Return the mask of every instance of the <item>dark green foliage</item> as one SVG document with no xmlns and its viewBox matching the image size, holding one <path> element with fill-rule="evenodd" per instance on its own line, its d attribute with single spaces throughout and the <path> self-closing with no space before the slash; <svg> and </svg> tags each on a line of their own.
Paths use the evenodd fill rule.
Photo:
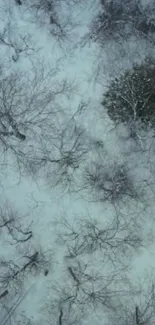
<svg viewBox="0 0 155 325">
<path fill-rule="evenodd" d="M 108 115 L 113 121 L 126 123 L 134 121 L 135 122 L 139 121 L 143 122 L 143 125 L 147 126 L 151 125 L 151 126 L 155 127 L 155 60 L 146 59 L 142 64 L 133 66 L 133 69 L 127 71 L 122 75 L 118 78 L 111 81 L 108 91 L 105 93 L 103 102 L 102 103 L 107 110 Z"/>
</svg>

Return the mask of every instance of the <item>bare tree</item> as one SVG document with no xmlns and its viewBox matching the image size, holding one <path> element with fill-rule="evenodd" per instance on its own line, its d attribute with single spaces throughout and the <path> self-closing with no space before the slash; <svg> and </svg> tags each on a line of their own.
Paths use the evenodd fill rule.
<svg viewBox="0 0 155 325">
<path fill-rule="evenodd" d="M 45 322 L 46 323 L 50 325 L 52 324 L 57 325 L 55 324 L 62 325 L 81 325 L 83 324 L 83 320 L 84 314 L 78 309 L 80 308 L 73 307 L 73 305 L 71 309 L 67 301 L 66 302 L 61 301 L 61 297 L 58 296 L 58 297 L 49 303 L 45 308 L 45 312 L 46 316 L 44 316 L 43 321 L 40 322 L 40 324 Z"/>
<path fill-rule="evenodd" d="M 12 290 L 16 290 L 14 291 L 19 293 L 23 286 L 26 277 L 31 273 L 36 275 L 41 273 L 43 272 L 50 267 L 50 265 L 51 261 L 50 261 L 48 252 L 43 252 L 41 248 L 37 251 L 36 250 L 32 253 L 33 249 L 34 248 L 30 246 L 31 250 L 31 253 L 25 249 L 25 255 L 24 255 L 20 258 L 20 262 L 11 260 L 5 260 L 1 258 L 0 265 L 0 269 L 1 273 L 0 278 L 0 286 L 1 290 L 6 290 L 12 292 Z"/>
<path fill-rule="evenodd" d="M 0 229 L 2 232 L 2 228 L 6 230 L 8 234 L 8 242 L 10 242 L 11 245 L 15 245 L 19 243 L 24 243 L 28 241 L 32 238 L 33 234 L 31 230 L 30 229 L 30 225 L 26 226 L 26 227 L 22 225 L 22 224 L 24 217 L 21 217 L 17 211 L 9 204 L 6 203 L 3 207 L 1 205 L 0 210 Z M 11 241 L 9 241 L 9 237 L 11 237 L 10 240 Z"/>
<path fill-rule="evenodd" d="M 4 29 L 0 32 L 0 44 L 5 46 L 8 47 L 13 50 L 12 60 L 16 63 L 19 59 L 21 54 L 25 54 L 27 56 L 31 55 L 34 51 L 34 49 L 31 44 L 31 38 L 29 34 L 25 35 L 26 36 L 20 35 L 15 37 L 15 33 L 13 33 L 11 32 L 12 28 L 9 22 Z"/>
<path fill-rule="evenodd" d="M 155 299 L 154 282 L 154 278 L 151 274 L 151 277 L 148 273 L 145 278 L 139 279 L 138 283 L 135 287 L 132 283 L 130 294 L 125 298 L 123 298 L 122 303 L 122 307 L 115 312 L 109 314 L 109 319 L 108 324 L 113 325 L 117 323 L 118 321 L 120 325 L 153 325 L 155 320 Z"/>
<path fill-rule="evenodd" d="M 120 38 L 127 39 L 133 35 L 144 38 L 154 43 L 155 24 L 154 22 L 155 8 L 153 3 L 145 6 L 142 4 L 140 0 L 130 0 L 126 1 L 120 0 L 101 0 L 101 9 L 99 13 L 93 20 L 90 26 L 90 31 L 85 38 L 90 38 L 98 42 L 103 47 L 106 40 L 119 40 Z"/>
<path fill-rule="evenodd" d="M 23 287 L 24 277 L 22 276 L 24 271 L 31 266 L 25 263 L 19 271 L 19 264 L 10 259 L 10 254 L 8 254 L 6 250 L 5 253 L 1 250 L 0 259 L 0 321 L 2 325 L 5 318 L 7 318 L 6 314 L 10 316 L 11 310 L 10 304 L 14 303 L 14 299 L 16 300 L 17 296 L 21 294 Z M 32 232 L 28 226 L 22 226 L 22 220 L 21 215 L 12 207 L 10 203 L 6 202 L 3 206 L 1 204 L 0 211 L 0 223 L 1 245 L 10 245 L 6 246 L 9 253 L 9 247 L 12 256 L 14 255 L 18 260 L 19 256 L 16 250 L 21 246 L 27 244 L 32 238 Z"/>
<path fill-rule="evenodd" d="M 67 3 L 67 0 L 65 3 L 60 0 L 36 0 L 32 1 L 26 0 L 26 6 L 27 4 L 29 10 L 36 18 L 38 23 L 42 25 L 46 25 L 47 26 L 50 33 L 54 38 L 59 45 L 60 45 L 61 49 L 65 41 L 69 41 L 70 43 L 70 38 L 73 39 L 73 32 L 77 24 L 74 18 L 74 22 L 72 19 L 72 14 L 70 4 Z"/>
<path fill-rule="evenodd" d="M 1 154 L 3 153 L 4 158 L 11 160 L 16 163 L 20 170 L 22 168 L 32 171 L 33 169 L 34 153 L 42 138 L 47 138 L 53 134 L 56 121 L 56 113 L 61 110 L 56 101 L 57 97 L 67 94 L 71 91 L 70 84 L 66 81 L 64 81 L 60 84 L 56 83 L 52 85 L 52 79 L 56 74 L 57 69 L 50 70 L 46 73 L 45 65 L 44 67 L 41 63 L 39 67 L 32 66 L 32 70 L 28 77 L 25 72 L 11 72 L 10 74 L 6 75 L 3 68 L 1 66 L 0 91 L 0 132 Z"/>
<path fill-rule="evenodd" d="M 141 220 L 138 221 L 134 215 L 130 218 L 123 217 L 117 213 L 113 219 L 114 220 L 106 221 L 103 223 L 98 221 L 96 218 L 86 217 L 82 219 L 78 216 L 73 222 L 69 222 L 66 218 L 63 218 L 59 221 L 55 221 L 58 226 L 58 243 L 63 245 L 63 247 L 65 243 L 67 250 L 65 256 L 68 260 L 73 259 L 79 256 L 89 256 L 96 252 L 101 252 L 103 263 L 111 266 L 108 267 L 121 268 L 124 264 L 125 266 L 130 265 L 132 258 L 134 254 L 139 252 L 145 245 L 145 240 L 143 239 L 141 225 Z"/>
<path fill-rule="evenodd" d="M 39 153 L 34 159 L 33 163 L 33 167 L 37 169 L 45 170 L 46 178 L 49 185 L 53 187 L 60 185 L 64 190 L 72 190 L 77 188 L 78 178 L 83 167 L 86 159 L 90 150 L 90 145 L 88 137 L 86 131 L 82 127 L 78 126 L 76 122 L 72 116 L 68 121 L 62 124 L 60 128 L 56 130 L 55 134 L 52 138 L 48 137 L 48 142 L 46 138 L 41 142 Z"/>
<path fill-rule="evenodd" d="M 53 292 L 51 301 L 47 304 L 47 309 L 56 312 L 57 316 L 57 323 L 60 316 L 63 323 L 64 320 L 64 324 L 81 324 L 82 318 L 87 316 L 89 308 L 94 312 L 100 307 L 105 313 L 110 310 L 115 310 L 119 305 L 119 295 L 128 295 L 128 289 L 123 289 L 121 285 L 122 277 L 117 272 L 104 275 L 104 272 L 97 271 L 96 268 L 92 268 L 92 263 L 88 264 L 77 259 L 73 264 L 67 268 L 68 276 L 68 280 L 65 281 L 65 285 L 61 285 L 60 283 L 55 283 L 51 288 L 52 292 Z M 66 320 L 66 316 L 68 317 Z"/>
<path fill-rule="evenodd" d="M 29 289 L 24 292 L 21 293 L 15 297 L 12 297 L 12 299 L 8 300 L 0 305 L 1 317 L 0 316 L 1 324 L 3 325 L 7 325 L 13 320 L 15 324 L 22 325 L 20 324 L 27 325 L 32 325 L 33 323 L 31 318 L 26 317 L 26 315 L 22 312 L 20 315 L 16 312 L 18 308 L 18 307 L 27 295 L 32 287 L 32 285 Z M 16 315 L 18 314 L 18 316 Z"/>
<path fill-rule="evenodd" d="M 102 159 L 98 159 L 99 162 L 95 162 L 89 165 L 85 169 L 84 173 L 83 186 L 83 190 L 87 192 L 91 192 L 92 200 L 103 202 L 108 201 L 112 203 L 116 203 L 120 201 L 137 200 L 140 196 L 137 190 L 134 185 L 129 173 L 127 166 L 115 162 L 111 164 L 102 163 Z"/>
<path fill-rule="evenodd" d="M 38 274 L 42 274 L 43 276 L 47 276 L 50 270 L 51 266 L 52 258 L 53 254 L 51 250 L 44 251 L 41 246 L 36 246 L 32 241 L 32 232 L 28 226 L 23 226 L 24 223 L 19 212 L 12 208 L 11 204 L 7 203 L 2 207 L 0 209 L 0 223 L 1 245 L 5 245 L 3 246 L 6 247 L 6 251 L 1 251 L 0 258 L 0 321 L 2 325 L 8 324 L 8 319 L 11 319 L 14 312 L 18 305 L 24 298 L 27 293 L 25 290 L 25 286 L 27 279 L 31 274 L 36 277 Z M 27 319 L 24 324 L 30 324 Z M 18 317 L 17 321 L 20 320 L 19 314 Z"/>
</svg>

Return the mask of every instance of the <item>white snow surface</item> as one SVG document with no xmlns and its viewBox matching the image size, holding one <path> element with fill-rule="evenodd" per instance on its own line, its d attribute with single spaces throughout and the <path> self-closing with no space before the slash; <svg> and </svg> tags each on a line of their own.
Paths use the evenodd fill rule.
<svg viewBox="0 0 155 325">
<path fill-rule="evenodd" d="M 75 175 L 74 192 L 62 186 L 52 187 L 52 179 L 49 174 L 44 176 L 42 172 L 33 179 L 28 173 L 20 175 L 17 169 L 12 164 L 11 156 L 8 164 L 0 169 L 0 193 L 2 206 L 11 206 L 18 214 L 21 224 L 26 227 L 29 225 L 33 234 L 31 241 L 25 244 L 20 244 L 18 249 L 9 243 L 7 233 L 1 231 L 0 246 L 0 260 L 13 260 L 17 265 L 21 265 L 21 257 L 27 249 L 31 252 L 42 250 L 48 259 L 48 266 L 44 265 L 37 274 L 33 273 L 25 276 L 22 287 L 15 289 L 16 283 L 10 289 L 10 294 L 0 301 L 1 305 L 0 320 L 0 325 L 19 324 L 24 324 L 25 317 L 31 320 L 33 324 L 58 324 L 57 310 L 52 306 L 52 302 L 61 288 L 73 285 L 67 269 L 76 265 L 76 260 L 66 258 L 67 244 L 58 239 L 58 234 L 61 229 L 59 222 L 63 217 L 76 228 L 79 220 L 89 217 L 96 218 L 103 227 L 106 222 L 112 220 L 115 210 L 109 202 L 96 202 L 92 197 L 92 191 L 81 192 L 79 188 L 82 177 L 82 171 L 88 164 L 94 162 L 98 156 L 98 149 L 103 163 L 111 169 L 116 163 L 123 164 L 130 170 L 130 175 L 137 189 L 141 183 L 145 194 L 145 199 L 141 198 L 136 202 L 132 201 L 120 204 L 120 211 L 127 215 L 132 214 L 140 220 L 145 237 L 152 239 L 150 243 L 131 259 L 130 270 L 118 273 L 115 285 L 121 290 L 128 287 L 127 276 L 133 284 L 143 280 L 147 274 L 155 275 L 155 269 L 154 232 L 155 201 L 153 180 L 146 184 L 145 179 L 150 180 L 151 175 L 148 166 L 148 156 L 141 147 L 148 148 L 152 140 L 151 131 L 147 139 L 138 140 L 139 150 L 133 151 L 135 144 L 128 136 L 128 130 L 123 126 L 115 127 L 101 105 L 102 98 L 111 77 L 116 76 L 125 69 L 131 66 L 133 62 L 143 59 L 147 51 L 153 51 L 146 41 L 131 40 L 120 44 L 107 43 L 102 50 L 94 42 L 89 42 L 81 46 L 81 38 L 87 33 L 89 24 L 98 11 L 100 5 L 91 1 L 80 1 L 69 7 L 60 1 L 62 13 L 68 15 L 75 22 L 69 31 L 67 40 L 63 40 L 60 44 L 50 33 L 50 26 L 46 21 L 46 16 L 36 19 L 35 10 L 29 8 L 26 1 L 19 7 L 14 0 L 0 0 L 0 33 L 8 25 L 9 33 L 8 39 L 20 46 L 22 37 L 27 35 L 29 45 L 31 49 L 27 52 L 20 53 L 17 62 L 12 61 L 12 55 L 16 55 L 12 47 L 0 43 L 0 59 L 6 70 L 6 75 L 13 71 L 23 71 L 31 77 L 32 62 L 36 69 L 40 67 L 40 62 L 44 62 L 47 70 L 54 67 L 58 64 L 58 71 L 56 77 L 51 78 L 51 87 L 65 78 L 70 82 L 73 87 L 65 96 L 59 96 L 56 101 L 57 107 L 61 107 L 63 113 L 58 116 L 58 130 L 75 114 L 81 102 L 88 103 L 84 111 L 74 116 L 77 124 L 85 129 L 85 140 L 89 142 L 92 139 L 103 142 L 103 148 L 93 149 L 86 155 L 86 160 L 81 164 L 81 168 Z M 79 256 L 81 263 L 85 263 L 91 274 L 99 273 L 110 278 L 112 272 L 106 265 L 102 265 L 102 252 Z M 107 324 L 107 312 L 99 305 L 95 310 L 88 304 L 86 311 L 77 324 L 89 325 Z M 154 150 L 151 146 L 149 157 L 153 166 L 154 162 Z M 48 275 L 44 277 L 44 272 L 47 267 L 49 271 Z M 1 160 L 4 164 L 4 158 L 1 153 Z M 57 291 L 53 291 L 53 287 L 57 287 Z M 69 325 L 75 322 L 70 320 Z M 75 317 L 77 312 L 75 307 Z"/>
</svg>

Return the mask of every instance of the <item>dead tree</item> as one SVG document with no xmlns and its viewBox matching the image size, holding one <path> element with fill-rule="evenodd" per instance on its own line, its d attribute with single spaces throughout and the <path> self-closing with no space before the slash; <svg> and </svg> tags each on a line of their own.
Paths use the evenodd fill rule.
<svg viewBox="0 0 155 325">
<path fill-rule="evenodd" d="M 137 200 L 138 196 L 138 192 L 135 188 L 126 166 L 115 163 L 110 166 L 106 164 L 102 163 L 102 159 L 99 159 L 99 162 L 92 163 L 85 168 L 84 174 L 83 189 L 87 192 L 91 191 L 92 200 L 103 202 L 108 201 L 112 203 L 118 202 L 122 200 L 130 199 Z"/>
<path fill-rule="evenodd" d="M 0 262 L 0 269 L 1 273 L 0 278 L 0 285 L 1 289 L 10 291 L 9 290 L 10 286 L 11 287 L 15 288 L 18 293 L 18 290 L 22 288 L 25 279 L 30 273 L 34 273 L 36 275 L 39 273 L 44 272 L 44 270 L 48 268 L 50 264 L 50 262 L 46 253 L 39 251 L 34 251 L 36 252 L 32 253 L 27 252 L 27 254 L 22 256 L 22 263 L 18 264 L 19 263 L 12 261 L 14 260 L 8 260 L 4 261 L 3 258 Z"/>
<path fill-rule="evenodd" d="M 136 286 L 131 285 L 128 295 L 122 299 L 120 310 L 118 309 L 112 314 L 110 315 L 109 322 L 110 325 L 114 325 L 114 324 L 118 323 L 122 325 L 153 325 L 155 321 L 155 300 L 154 285 L 153 283 L 152 285 L 152 280 L 154 284 L 154 279 L 153 277 L 152 279 L 152 275 L 146 274 L 147 278 L 140 279 L 140 283 Z M 145 285 L 144 287 L 144 283 L 145 281 Z"/>
<path fill-rule="evenodd" d="M 153 2 L 146 5 L 145 6 L 141 4 L 141 1 L 137 0 L 101 0 L 102 9 L 93 20 L 90 26 L 90 31 L 85 37 L 85 39 L 91 39 L 98 43 L 103 47 L 106 41 L 113 40 L 117 41 L 120 40 L 129 39 L 133 35 L 136 37 L 146 39 L 154 45 L 154 39 L 155 27 L 154 18 L 155 8 Z"/>
<path fill-rule="evenodd" d="M 28 56 L 32 54 L 34 50 L 34 48 L 30 45 L 31 41 L 31 38 L 29 34 L 28 34 L 24 36 L 20 35 L 15 38 L 14 34 L 11 31 L 12 29 L 9 22 L 0 33 L 0 44 L 1 44 L 12 49 L 14 52 L 12 56 L 12 60 L 16 63 L 19 59 L 21 54 L 24 54 Z"/>
<path fill-rule="evenodd" d="M 1 156 L 5 155 L 5 163 L 9 162 L 10 154 L 19 171 L 24 170 L 33 174 L 33 173 L 37 165 L 38 170 L 45 160 L 45 156 L 40 159 L 39 154 L 39 149 L 40 145 L 44 140 L 45 144 L 47 139 L 52 138 L 50 143 L 52 146 L 52 140 L 55 138 L 57 114 L 57 109 L 60 114 L 61 108 L 54 104 L 55 99 L 61 95 L 65 96 L 73 88 L 66 80 L 59 84 L 51 84 L 57 72 L 56 68 L 46 72 L 44 65 L 40 64 L 40 67 L 35 67 L 32 62 L 32 73 L 31 77 L 24 72 L 10 72 L 10 74 L 6 76 L 3 68 L 1 65 L 0 90 L 0 104 L 1 108 L 0 117 L 0 132 Z M 38 155 L 37 159 L 34 160 L 36 151 Z M 27 136 L 29 140 L 27 143 Z"/>
<path fill-rule="evenodd" d="M 21 220 L 22 220 L 21 216 L 19 216 L 17 211 L 9 204 L 5 204 L 4 207 L 0 207 L 0 229 L 6 230 L 8 234 L 8 240 L 9 242 L 9 237 L 11 237 L 10 242 L 11 245 L 14 245 L 28 242 L 32 237 L 33 235 L 32 231 L 31 231 L 29 226 L 25 227 L 22 225 Z"/>
<path fill-rule="evenodd" d="M 104 261 L 104 263 L 112 267 L 118 268 L 123 265 L 127 267 L 131 262 L 132 257 L 137 253 L 145 246 L 145 242 L 142 236 L 141 221 L 136 220 L 134 214 L 131 219 L 122 220 L 118 213 L 111 221 L 103 223 L 98 222 L 96 218 L 90 218 L 86 217 L 82 219 L 77 216 L 71 223 L 65 218 L 56 221 L 58 228 L 58 243 L 63 246 L 66 245 L 66 252 L 65 256 L 68 261 L 76 259 L 78 257 L 87 257 L 96 252 L 102 252 Z"/>
<path fill-rule="evenodd" d="M 75 189 L 75 185 L 77 186 L 76 178 L 78 174 L 83 167 L 86 158 L 90 150 L 90 146 L 88 138 L 85 130 L 81 127 L 77 126 L 74 120 L 70 120 L 67 122 L 61 128 L 56 130 L 56 137 L 52 138 L 48 137 L 49 145 L 46 139 L 40 144 L 40 148 L 39 155 L 34 158 L 34 168 L 42 170 L 46 172 L 46 177 L 48 185 L 53 187 L 60 186 L 64 190 L 71 191 Z M 47 148 L 51 148 L 50 150 Z"/>
</svg>

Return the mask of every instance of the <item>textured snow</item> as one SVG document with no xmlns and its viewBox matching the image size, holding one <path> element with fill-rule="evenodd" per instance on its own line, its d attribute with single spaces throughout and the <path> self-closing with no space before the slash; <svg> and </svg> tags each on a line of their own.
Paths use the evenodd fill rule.
<svg viewBox="0 0 155 325">
<path fill-rule="evenodd" d="M 31 74 L 31 60 L 37 68 L 42 60 L 50 67 L 55 67 L 58 61 L 58 74 L 55 78 L 59 81 L 66 77 L 75 87 L 68 96 L 57 98 L 64 110 L 64 119 L 72 116 L 76 111 L 81 101 L 89 103 L 85 110 L 75 118 L 78 124 L 85 128 L 88 139 L 92 139 L 103 142 L 104 149 L 99 149 L 102 158 L 106 161 L 107 153 L 109 162 L 123 164 L 130 169 L 130 174 L 138 188 L 139 181 L 143 182 L 145 178 L 150 179 L 149 172 L 147 168 L 148 156 L 143 155 L 140 150 L 134 153 L 135 143 L 128 136 L 128 130 L 123 126 L 115 127 L 100 104 L 109 79 L 145 56 L 146 50 L 149 51 L 147 42 L 131 40 L 122 44 L 109 44 L 101 51 L 96 44 L 88 43 L 81 47 L 79 43 L 82 37 L 88 30 L 88 26 L 92 18 L 97 12 L 99 4 L 87 1 L 73 6 L 69 14 L 76 26 L 69 31 L 69 39 L 59 44 L 50 33 L 50 26 L 35 17 L 35 12 L 31 12 L 25 5 L 17 6 L 14 0 L 0 0 L 0 33 L 9 22 L 10 35 L 8 39 L 22 46 L 21 37 L 27 35 L 32 50 L 20 53 L 18 61 L 14 62 L 11 57 L 15 54 L 13 48 L 1 43 L 0 59 L 7 65 L 6 74 L 12 69 L 16 71 L 24 71 Z M 59 229 L 58 221 L 64 216 L 71 223 L 82 217 L 91 216 L 102 222 L 110 219 L 113 213 L 113 208 L 109 202 L 95 202 L 79 192 L 64 192 L 61 187 L 53 188 L 46 178 L 38 178 L 33 181 L 29 175 L 23 175 L 21 179 L 11 163 L 0 170 L 0 187 L 1 203 L 10 202 L 20 217 L 22 224 L 26 225 L 30 224 L 33 233 L 32 244 L 34 251 L 42 249 L 47 255 L 49 262 L 49 275 L 44 277 L 44 267 L 39 274 L 26 277 L 20 292 L 16 297 L 6 297 L 4 302 L 12 315 L 2 309 L 0 313 L 0 325 L 9 325 L 11 317 L 12 324 L 18 325 L 18 321 L 22 321 L 22 315 L 32 319 L 32 324 L 57 324 L 51 321 L 53 316 L 49 306 L 55 294 L 51 286 L 62 287 L 67 284 L 71 285 L 67 270 L 70 265 L 69 261 L 65 259 L 66 247 L 58 243 L 57 236 Z M 146 187 L 146 200 L 145 211 L 143 199 L 138 202 L 129 202 L 129 206 L 122 206 L 122 211 L 141 214 L 141 221 L 144 225 L 146 235 L 155 224 L 150 215 L 154 215 L 155 210 L 153 189 Z M 154 243 L 146 249 L 142 250 L 136 258 L 132 261 L 129 276 L 134 283 L 139 276 L 142 280 L 146 273 L 152 271 L 154 276 L 155 258 Z M 0 259 L 9 259 L 20 265 L 20 253 L 7 242 L 7 233 L 1 236 Z M 81 324 L 103 324 L 105 315 L 100 306 L 95 311 L 87 306 L 87 316 L 83 317 Z M 90 258 L 85 257 L 84 262 L 91 266 L 89 270 L 100 270 L 103 275 L 111 270 L 101 270 L 100 255 L 95 253 Z M 96 157 L 97 153 L 92 150 L 87 159 L 91 163 Z M 152 137 L 145 140 L 141 137 L 144 148 L 149 147 Z M 154 164 L 154 150 L 150 149 L 150 158 Z M 78 172 L 75 177 L 77 185 L 82 176 Z M 125 285 L 125 279 L 122 285 L 117 278 L 119 288 Z M 60 129 L 63 122 L 62 115 L 59 121 Z M 141 149 L 141 143 L 139 139 L 139 146 Z M 143 189 L 145 191 L 145 181 Z M 66 12 L 66 8 L 62 9 Z"/>
</svg>

